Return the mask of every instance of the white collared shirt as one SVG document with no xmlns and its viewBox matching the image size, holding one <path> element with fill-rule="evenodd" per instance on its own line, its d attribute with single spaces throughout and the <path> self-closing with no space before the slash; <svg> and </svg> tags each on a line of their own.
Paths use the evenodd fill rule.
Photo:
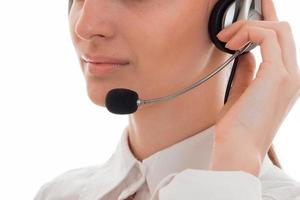
<svg viewBox="0 0 300 200">
<path fill-rule="evenodd" d="M 70 170 L 58 176 L 43 185 L 35 196 L 34 200 L 124 200 L 132 194 L 136 193 L 135 200 L 197 200 L 201 199 L 206 200 L 300 200 L 300 182 L 293 179 L 281 169 L 274 165 L 266 155 L 260 172 L 258 177 L 243 171 L 214 171 L 208 170 L 211 156 L 215 126 L 214 125 L 196 134 L 153 154 L 142 161 L 137 160 L 130 150 L 128 143 L 128 132 L 126 126 L 124 130 L 117 148 L 108 161 L 101 165 L 97 166 L 91 166 Z"/>
</svg>

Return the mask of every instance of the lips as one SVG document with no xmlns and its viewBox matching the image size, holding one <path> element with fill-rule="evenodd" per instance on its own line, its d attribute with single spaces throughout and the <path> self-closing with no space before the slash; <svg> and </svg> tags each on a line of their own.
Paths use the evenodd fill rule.
<svg viewBox="0 0 300 200">
<path fill-rule="evenodd" d="M 86 63 L 101 64 L 111 64 L 120 65 L 124 65 L 129 63 L 129 61 L 124 59 L 110 57 L 98 56 L 92 56 L 85 54 L 83 56 L 82 54 L 82 58 Z"/>
<path fill-rule="evenodd" d="M 86 55 L 82 55 L 82 60 L 87 64 L 85 65 L 87 70 L 90 75 L 101 76 L 106 76 L 115 71 L 118 71 L 129 64 L 128 60 L 116 58 L 100 56 L 91 56 L 84 54 Z"/>
</svg>

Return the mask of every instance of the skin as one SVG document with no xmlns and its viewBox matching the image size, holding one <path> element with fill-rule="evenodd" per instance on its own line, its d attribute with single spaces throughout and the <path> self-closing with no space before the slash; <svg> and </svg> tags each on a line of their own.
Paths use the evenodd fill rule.
<svg viewBox="0 0 300 200">
<path fill-rule="evenodd" d="M 288 113 L 299 97 L 300 93 L 300 73 L 296 53 L 296 48 L 291 28 L 288 22 L 279 20 L 272 0 L 262 0 L 263 12 L 265 21 L 240 21 L 235 23 L 218 34 L 218 38 L 227 43 L 229 49 L 236 50 L 242 47 L 249 41 L 259 44 L 262 60 L 254 79 L 255 63 L 254 57 L 250 53 L 243 56 L 244 64 L 237 71 L 236 81 L 233 85 L 231 96 L 221 112 L 216 127 L 216 131 L 213 156 L 210 169 L 215 170 L 242 170 L 258 176 L 261 168 L 262 162 L 280 126 Z"/>
<path fill-rule="evenodd" d="M 87 86 L 88 95 L 93 102 L 100 106 L 105 106 L 105 95 L 111 89 L 121 87 L 132 89 L 137 92 L 142 99 L 155 98 L 170 94 L 197 81 L 212 70 L 230 56 L 216 48 L 210 40 L 207 31 L 208 18 L 216 0 L 171 0 L 147 0 L 143 1 L 127 0 L 118 1 L 78 0 L 73 3 L 69 18 L 71 36 Z M 291 105 L 291 101 L 299 87 L 299 73 L 288 83 L 286 68 L 290 68 L 292 72 L 298 71 L 296 60 L 294 44 L 289 38 L 284 36 L 280 43 L 286 49 L 291 49 L 285 60 L 289 65 L 279 61 L 280 56 L 276 55 L 276 60 L 271 60 L 274 49 L 280 49 L 280 45 L 271 44 L 275 37 L 267 45 L 261 41 L 268 36 L 260 31 L 244 29 L 244 32 L 258 32 L 250 38 L 259 44 L 264 48 L 263 56 L 267 62 L 260 67 L 267 69 L 260 73 L 259 79 L 251 86 L 251 80 L 243 78 L 253 76 L 249 69 L 254 69 L 254 58 L 252 53 L 241 56 L 239 65 L 246 65 L 237 72 L 238 79 L 225 107 L 223 103 L 226 86 L 231 68 L 226 68 L 205 83 L 189 92 L 169 101 L 141 106 L 138 111 L 128 116 L 129 145 L 136 158 L 141 161 L 156 152 L 185 139 L 215 124 L 217 125 L 217 136 L 214 143 L 214 152 L 210 170 L 234 170 L 239 169 L 253 174 L 260 166 L 257 161 L 258 152 L 266 153 L 266 148 L 271 141 L 266 135 L 265 144 L 259 144 L 250 133 L 257 128 L 261 128 L 255 134 L 260 136 L 268 133 L 271 136 L 280 123 L 280 114 L 286 114 L 286 105 Z M 83 53 L 110 56 L 129 60 L 129 66 L 104 76 L 96 76 L 89 73 L 81 57 Z M 276 101 L 266 104 L 261 108 L 259 103 L 279 96 L 274 88 L 269 85 L 270 80 L 280 88 L 289 91 L 282 95 L 281 102 Z M 236 144 L 236 139 L 243 147 L 252 162 L 249 168 L 245 168 L 245 161 L 240 159 L 236 152 L 241 152 Z M 251 116 L 254 104 L 261 114 L 264 110 L 267 114 L 258 119 L 269 125 L 268 129 L 264 127 L 258 127 L 256 117 Z M 265 29 L 279 29 L 274 21 L 267 24 L 258 22 L 252 26 L 269 26 Z M 232 45 L 241 46 L 248 38 L 241 35 L 239 40 L 232 41 Z M 264 10 L 273 5 L 271 0 L 263 0 Z M 237 100 L 247 86 L 251 87 L 251 92 L 246 92 L 242 99 Z M 270 73 L 269 63 L 280 69 L 275 72 Z M 267 116 L 273 116 L 275 112 L 278 117 L 275 121 L 269 118 L 261 119 Z M 231 38 L 236 29 L 232 29 L 225 37 Z M 288 31 L 286 25 L 280 27 L 281 32 Z M 230 162 L 224 159 L 232 154 Z M 277 73 L 282 73 L 287 76 L 281 76 Z M 267 17 L 273 15 L 266 12 Z M 281 109 L 274 109 L 280 105 Z M 248 126 L 241 126 L 247 123 Z"/>
</svg>

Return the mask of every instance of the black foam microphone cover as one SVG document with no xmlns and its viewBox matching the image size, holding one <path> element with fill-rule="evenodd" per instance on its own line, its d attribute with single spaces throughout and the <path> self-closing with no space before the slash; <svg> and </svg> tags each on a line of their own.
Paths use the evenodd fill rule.
<svg viewBox="0 0 300 200">
<path fill-rule="evenodd" d="M 117 114 L 130 114 L 135 112 L 138 108 L 137 102 L 138 98 L 138 94 L 134 91 L 124 88 L 116 88 L 109 91 L 106 96 L 105 104 L 107 109 L 111 112 Z"/>
</svg>

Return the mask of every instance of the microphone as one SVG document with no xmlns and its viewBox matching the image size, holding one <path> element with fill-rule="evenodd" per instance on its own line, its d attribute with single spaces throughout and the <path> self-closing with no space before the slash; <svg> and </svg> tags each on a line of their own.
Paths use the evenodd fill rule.
<svg viewBox="0 0 300 200">
<path fill-rule="evenodd" d="M 109 91 L 106 96 L 105 103 L 106 107 L 111 113 L 118 114 L 130 114 L 136 112 L 139 106 L 144 105 L 151 103 L 155 103 L 172 99 L 178 96 L 187 92 L 203 83 L 215 75 L 228 65 L 229 63 L 237 57 L 242 54 L 246 51 L 250 49 L 251 50 L 258 45 L 251 42 L 248 42 L 244 47 L 237 51 L 221 65 L 213 71 L 200 80 L 194 83 L 190 86 L 178 91 L 174 94 L 158 98 L 150 99 L 147 100 L 139 99 L 137 92 L 126 88 L 116 88 Z"/>
</svg>

